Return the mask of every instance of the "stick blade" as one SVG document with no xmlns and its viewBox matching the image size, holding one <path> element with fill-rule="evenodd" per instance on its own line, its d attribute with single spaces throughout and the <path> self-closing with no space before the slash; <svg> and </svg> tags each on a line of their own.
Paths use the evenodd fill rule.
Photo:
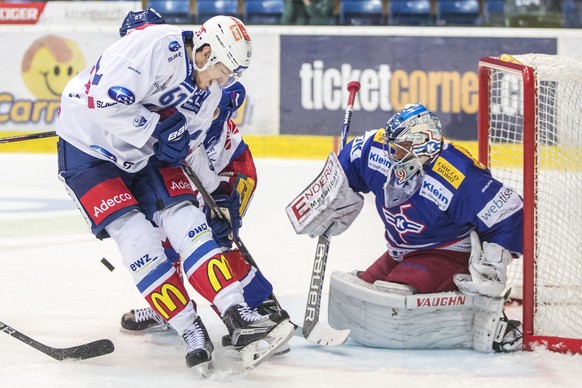
<svg viewBox="0 0 582 388">
<path fill-rule="evenodd" d="M 309 330 L 304 327 L 302 333 L 304 337 L 310 342 L 324 346 L 337 346 L 341 345 L 346 342 L 350 333 L 349 329 L 342 330 L 338 330 L 333 328 L 327 324 L 319 321 Z"/>
<path fill-rule="evenodd" d="M 109 339 L 102 339 L 81 345 L 68 348 L 57 349 L 57 347 L 46 354 L 60 361 L 67 360 L 84 360 L 112 353 L 115 349 L 114 344 Z"/>
</svg>

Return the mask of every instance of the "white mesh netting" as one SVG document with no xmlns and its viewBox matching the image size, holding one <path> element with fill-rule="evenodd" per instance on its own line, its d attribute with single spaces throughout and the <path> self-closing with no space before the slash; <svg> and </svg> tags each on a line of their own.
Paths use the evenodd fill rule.
<svg viewBox="0 0 582 388">
<path fill-rule="evenodd" d="M 535 253 L 535 294 L 536 300 L 534 318 L 535 335 L 582 338 L 582 124 L 582 63 L 565 57 L 535 54 L 513 56 L 523 64 L 535 68 L 537 95 L 536 101 L 537 109 L 536 121 L 538 150 L 536 157 L 537 200 L 536 227 L 537 238 Z M 491 71 L 489 98 L 490 102 L 490 164 L 494 176 L 523 193 L 523 83 L 521 75 L 497 69 Z M 510 284 L 519 295 L 522 285 L 522 260 L 515 260 L 510 269 Z M 524 209 L 531 212 L 535 209 Z"/>
</svg>

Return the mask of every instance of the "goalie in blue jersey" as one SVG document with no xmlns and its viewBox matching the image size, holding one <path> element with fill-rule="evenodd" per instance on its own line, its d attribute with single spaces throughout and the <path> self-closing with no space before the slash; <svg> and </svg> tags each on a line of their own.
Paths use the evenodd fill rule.
<svg viewBox="0 0 582 388">
<path fill-rule="evenodd" d="M 439 118 L 420 103 L 408 105 L 389 119 L 385 129 L 372 130 L 354 139 L 342 149 L 334 163 L 335 155 L 331 154 L 324 170 L 339 169 L 341 185 L 322 191 L 328 196 L 317 209 L 302 208 L 300 202 L 291 203 L 288 213 L 296 231 L 313 237 L 322 235 L 331 225 L 332 235 L 338 235 L 348 228 L 363 206 L 363 198 L 359 193 L 374 193 L 377 210 L 385 226 L 386 251 L 366 270 L 348 273 L 334 272 L 331 277 L 329 308 L 329 322 L 335 329 L 351 329 L 350 337 L 365 345 L 398 349 L 469 348 L 484 352 L 517 350 L 521 345 L 521 325 L 519 321 L 508 320 L 503 311 L 507 264 L 521 255 L 523 234 L 522 227 L 522 199 L 514 189 L 493 178 L 489 170 L 472 157 L 467 151 L 444 138 Z"/>
</svg>

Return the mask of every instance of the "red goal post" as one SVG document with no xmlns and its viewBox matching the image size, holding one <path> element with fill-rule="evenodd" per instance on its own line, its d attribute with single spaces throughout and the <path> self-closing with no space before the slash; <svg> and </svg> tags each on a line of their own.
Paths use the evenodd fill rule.
<svg viewBox="0 0 582 388">
<path fill-rule="evenodd" d="M 553 55 L 527 54 L 521 55 L 481 58 L 479 65 L 479 101 L 478 134 L 479 161 L 489 167 L 495 177 L 519 191 L 524 201 L 524 240 L 523 257 L 511 264 L 509 284 L 523 302 L 524 349 L 531 349 L 539 343 L 554 351 L 582 353 L 582 62 L 569 58 Z"/>
</svg>

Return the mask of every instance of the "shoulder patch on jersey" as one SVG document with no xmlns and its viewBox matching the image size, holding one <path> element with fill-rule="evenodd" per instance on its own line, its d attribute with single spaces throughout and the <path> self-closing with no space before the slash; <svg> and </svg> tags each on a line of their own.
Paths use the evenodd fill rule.
<svg viewBox="0 0 582 388">
<path fill-rule="evenodd" d="M 432 169 L 439 175 L 441 176 L 448 182 L 456 189 L 458 188 L 465 178 L 465 175 L 455 167 L 449 162 L 440 155 L 435 162 Z"/>
<path fill-rule="evenodd" d="M 135 101 L 135 96 L 132 91 L 124 87 L 120 86 L 114 86 L 108 89 L 108 93 L 109 97 L 118 102 L 127 105 L 132 105 Z"/>
<path fill-rule="evenodd" d="M 383 143 L 384 132 L 385 130 L 386 129 L 382 128 L 378 130 L 374 136 L 374 141 L 379 143 Z"/>
<path fill-rule="evenodd" d="M 383 150 L 376 147 L 371 147 L 369 154 L 368 161 L 368 167 L 373 170 L 377 171 L 387 176 L 388 176 L 389 172 L 390 163 Z"/>
<path fill-rule="evenodd" d="M 430 176 L 426 175 L 423 182 L 420 190 L 419 195 L 429 200 L 437 205 L 439 209 L 443 211 L 447 210 L 453 197 L 453 193 L 445 187 L 442 183 Z"/>
</svg>

